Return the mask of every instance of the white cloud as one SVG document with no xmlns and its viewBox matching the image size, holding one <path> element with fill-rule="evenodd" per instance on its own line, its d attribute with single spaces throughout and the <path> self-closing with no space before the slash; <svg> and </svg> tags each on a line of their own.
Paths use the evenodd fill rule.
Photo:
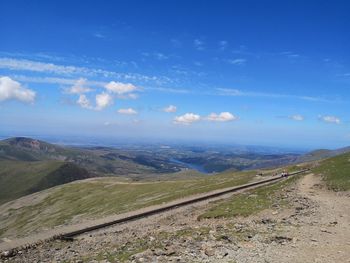
<svg viewBox="0 0 350 263">
<path fill-rule="evenodd" d="M 340 124 L 341 121 L 340 118 L 339 118 L 335 116 L 326 115 L 324 116 L 319 115 L 319 119 L 322 121 L 327 123 Z"/>
<path fill-rule="evenodd" d="M 170 105 L 166 107 L 162 110 L 165 112 L 169 113 L 173 113 L 177 111 L 177 107 L 173 105 Z"/>
<path fill-rule="evenodd" d="M 170 40 L 171 43 L 173 47 L 178 48 L 182 47 L 182 42 L 180 40 L 176 39 L 175 40 L 174 38 Z"/>
<path fill-rule="evenodd" d="M 234 115 L 229 112 L 221 112 L 220 114 L 212 113 L 205 118 L 209 121 L 211 121 L 224 122 L 237 120 L 238 118 L 238 117 Z"/>
<path fill-rule="evenodd" d="M 97 105 L 93 106 L 88 98 L 85 94 L 80 94 L 77 101 L 77 104 L 83 108 L 88 109 L 95 110 L 99 111 L 102 110 L 113 103 L 113 99 L 111 95 L 103 92 L 104 93 L 97 94 L 95 97 L 96 104 Z"/>
<path fill-rule="evenodd" d="M 240 58 L 236 59 L 233 59 L 227 60 L 228 63 L 234 65 L 244 65 L 246 63 L 246 59 Z"/>
<path fill-rule="evenodd" d="M 105 35 L 104 35 L 100 33 L 94 33 L 93 35 L 94 37 L 102 39 L 105 38 Z"/>
<path fill-rule="evenodd" d="M 136 99 L 140 96 L 137 94 L 133 93 L 130 93 L 126 94 L 118 95 L 117 98 L 122 99 Z"/>
<path fill-rule="evenodd" d="M 237 89 L 232 89 L 220 88 L 215 89 L 218 91 L 218 95 L 225 96 L 245 96 L 247 94 L 256 94 L 254 93 L 245 93 Z"/>
<path fill-rule="evenodd" d="M 92 89 L 88 87 L 87 86 L 87 80 L 83 78 L 80 78 L 75 82 L 73 86 L 67 89 L 66 90 L 67 93 L 72 94 L 81 94 L 86 93 L 92 91 Z"/>
<path fill-rule="evenodd" d="M 301 56 L 301 55 L 294 53 L 290 51 L 285 51 L 287 52 L 281 52 L 280 54 L 289 58 L 295 59 L 296 58 L 300 58 Z"/>
<path fill-rule="evenodd" d="M 187 94 L 191 92 L 190 90 L 186 89 L 169 88 L 157 87 L 148 87 L 144 89 L 146 90 L 153 91 L 157 91 L 167 93 L 172 93 Z"/>
<path fill-rule="evenodd" d="M 130 115 L 134 115 L 138 113 L 137 111 L 131 108 L 128 108 L 124 109 L 120 109 L 119 108 L 118 113 L 123 114 Z"/>
<path fill-rule="evenodd" d="M 64 85 L 73 85 L 78 81 L 77 79 L 67 78 L 45 77 L 33 77 L 21 75 L 15 75 L 16 79 L 21 81 L 35 83 L 59 84 Z M 191 91 L 187 89 L 174 88 L 152 87 L 146 87 L 141 89 L 151 91 L 157 91 L 167 93 L 180 93 L 184 94 L 186 93 L 190 93 Z M 100 81 L 97 81 L 87 80 L 85 85 L 96 87 L 105 87 L 108 83 Z M 123 96 L 119 95 L 118 98 L 128 98 L 133 99 L 137 98 L 137 94 L 131 93 L 126 95 L 124 94 Z M 141 88 L 136 88 L 139 89 Z"/>
<path fill-rule="evenodd" d="M 222 40 L 223 41 L 219 41 L 219 46 L 220 50 L 225 50 L 228 46 L 228 41 Z"/>
<path fill-rule="evenodd" d="M 94 73 L 92 72 L 97 70 L 93 70 L 83 67 L 68 66 L 58 65 L 51 63 L 47 63 L 34 61 L 23 59 L 0 58 L 0 68 L 4 68 L 12 70 L 21 70 L 39 72 L 46 72 L 66 75 L 67 74 L 89 74 Z"/>
<path fill-rule="evenodd" d="M 36 83 L 58 84 L 63 85 L 74 85 L 80 80 L 78 79 L 68 78 L 48 77 L 36 77 L 20 75 L 13 75 L 17 80 L 25 82 Z M 107 83 L 106 82 L 98 81 L 93 81 L 85 79 L 86 80 L 85 85 L 92 86 L 100 87 L 104 87 Z"/>
<path fill-rule="evenodd" d="M 80 95 L 79 96 L 79 97 L 77 101 L 77 104 L 81 106 L 82 108 L 91 109 L 92 109 L 92 107 L 90 103 L 90 102 L 86 96 L 87 95 L 82 94 Z"/>
<path fill-rule="evenodd" d="M 96 110 L 101 110 L 105 108 L 113 103 L 113 100 L 111 95 L 106 93 L 96 94 Z"/>
<path fill-rule="evenodd" d="M 186 114 L 179 116 L 175 117 L 174 119 L 174 123 L 179 124 L 183 124 L 188 125 L 195 122 L 199 121 L 201 119 L 200 115 L 199 115 L 192 113 L 186 113 Z"/>
<path fill-rule="evenodd" d="M 18 100 L 23 102 L 32 103 L 34 102 L 36 94 L 33 90 L 28 89 L 24 87 L 18 82 L 14 80 L 13 81 L 10 77 L 4 76 L 5 77 L 0 77 L 0 101 L 8 100 L 13 99 Z"/>
<path fill-rule="evenodd" d="M 338 100 L 332 100 L 318 97 L 304 96 L 293 95 L 289 94 L 285 94 L 257 92 L 244 91 L 236 89 L 218 88 L 216 89 L 217 93 L 214 95 L 225 96 L 235 96 L 256 97 L 262 97 L 267 98 L 284 99 L 282 98 L 290 99 L 294 99 L 310 101 L 315 102 L 325 102 L 329 103 L 330 102 L 338 102 Z"/>
<path fill-rule="evenodd" d="M 295 115 L 293 115 L 289 116 L 289 119 L 296 121 L 303 121 L 304 120 L 304 116 L 297 114 Z"/>
<path fill-rule="evenodd" d="M 97 76 L 114 78 L 119 79 L 123 79 L 128 81 L 133 80 L 133 81 L 154 82 L 158 84 L 162 84 L 166 83 L 171 82 L 171 79 L 163 76 L 150 76 L 134 73 L 122 73 L 116 72 L 95 68 L 91 68 L 75 66 L 69 65 L 70 66 L 63 65 L 59 65 L 51 63 L 41 62 L 31 60 L 23 59 L 18 59 L 8 58 L 0 58 L 0 68 L 9 69 L 7 70 L 24 71 L 39 72 L 55 74 L 60 75 L 69 75 L 92 76 Z"/>
<path fill-rule="evenodd" d="M 169 58 L 169 57 L 162 53 L 157 52 L 159 53 L 154 53 L 155 58 L 158 60 L 165 60 Z"/>
<path fill-rule="evenodd" d="M 133 91 L 137 90 L 137 87 L 132 84 L 128 83 L 124 83 L 112 81 L 105 85 L 105 87 L 106 89 L 111 92 L 121 95 L 127 93 L 133 92 Z"/>
<path fill-rule="evenodd" d="M 194 43 L 195 48 L 199 51 L 201 51 L 205 49 L 204 44 L 204 42 L 198 39 L 195 39 L 193 43 Z"/>
</svg>

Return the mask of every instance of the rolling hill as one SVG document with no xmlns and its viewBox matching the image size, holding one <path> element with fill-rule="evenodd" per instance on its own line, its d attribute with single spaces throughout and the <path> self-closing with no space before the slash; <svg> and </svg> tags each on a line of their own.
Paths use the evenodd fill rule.
<svg viewBox="0 0 350 263">
<path fill-rule="evenodd" d="M 305 154 L 297 158 L 296 162 L 303 163 L 301 162 L 306 162 L 315 161 L 332 157 L 346 153 L 350 152 L 350 147 L 343 147 L 345 148 L 335 149 L 337 150 L 321 149 L 315 150 Z"/>
<path fill-rule="evenodd" d="M 319 165 L 312 170 L 317 174 L 321 174 L 328 186 L 328 187 L 336 191 L 343 191 L 350 190 L 350 153 L 346 153 L 321 161 Z"/>
<path fill-rule="evenodd" d="M 4 203 L 35 192 L 59 185 L 82 179 L 90 178 L 91 176 L 87 170 L 78 166 L 73 163 L 58 161 L 34 161 L 30 162 L 26 161 L 7 161 L 0 161 L 0 204 Z"/>
<path fill-rule="evenodd" d="M 51 160 L 71 162 L 83 168 L 88 169 L 90 173 L 95 174 L 95 176 L 118 176 L 127 175 L 131 177 L 133 175 L 149 173 L 160 173 L 175 172 L 181 170 L 174 164 L 168 164 L 166 159 L 152 157 L 151 155 L 143 155 L 128 151 L 105 147 L 78 148 L 74 147 L 61 146 L 34 139 L 22 137 L 16 137 L 0 141 L 0 160 L 27 161 L 40 161 Z"/>
<path fill-rule="evenodd" d="M 285 165 L 312 161 L 335 156 L 350 150 L 350 147 L 337 150 L 317 150 L 301 156 L 293 154 L 264 154 L 245 152 L 237 153 L 230 151 L 221 153 L 215 150 L 195 149 L 188 149 L 171 147 L 166 149 L 153 146 L 149 148 L 142 147 L 130 149 L 119 149 L 107 147 L 88 147 L 82 148 L 61 146 L 34 139 L 22 137 L 16 137 L 0 141 L 0 204 L 39 191 L 62 184 L 93 177 L 111 177 L 127 178 L 133 180 L 164 180 L 183 179 L 187 177 L 200 178 L 200 174 L 185 170 L 185 173 L 176 173 L 186 168 L 199 167 L 204 171 L 211 172 L 221 172 L 226 170 L 235 171 L 277 167 Z"/>
</svg>

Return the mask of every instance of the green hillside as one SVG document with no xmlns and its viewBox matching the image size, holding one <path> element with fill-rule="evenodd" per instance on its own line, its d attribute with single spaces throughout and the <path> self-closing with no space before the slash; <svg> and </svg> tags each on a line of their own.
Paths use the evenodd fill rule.
<svg viewBox="0 0 350 263">
<path fill-rule="evenodd" d="M 77 180 L 88 178 L 89 174 L 86 170 L 73 164 L 59 161 L 37 161 L 33 162 L 25 161 L 0 161 L 0 204 L 16 199 L 25 195 L 46 189 L 54 186 L 59 185 Z"/>
<path fill-rule="evenodd" d="M 54 160 L 63 160 L 74 157 L 79 154 L 78 150 L 68 148 L 59 146 L 42 141 L 24 137 L 16 137 L 0 141 L 0 160 L 8 160 L 31 161 Z"/>
<path fill-rule="evenodd" d="M 341 155 L 324 160 L 320 164 L 320 165 L 313 169 L 314 173 L 322 175 L 323 178 L 327 184 L 330 188 L 336 191 L 343 191 L 350 190 L 350 153 L 346 153 Z"/>
<path fill-rule="evenodd" d="M 179 171 L 176 165 L 167 163 L 167 158 L 165 160 L 153 157 L 151 153 L 147 156 L 143 156 L 117 149 L 105 147 L 87 148 L 78 148 L 54 145 L 43 141 L 24 137 L 16 137 L 0 141 L 0 160 L 35 161 L 40 161 L 51 160 L 72 162 L 79 166 L 88 170 L 92 174 L 96 176 L 116 176 L 127 175 L 130 177 L 139 177 L 140 175 L 154 173 L 166 173 Z"/>
<path fill-rule="evenodd" d="M 136 182 L 122 182 L 117 178 L 103 178 L 81 181 L 64 185 L 38 193 L 35 202 L 31 201 L 26 204 L 25 201 L 9 203 L 5 204 L 0 212 L 0 236 L 8 236 L 24 235 L 47 228 L 77 222 L 77 220 L 93 218 L 101 218 L 107 215 L 117 214 L 153 205 L 159 204 L 194 194 L 207 192 L 212 190 L 244 184 L 252 180 L 255 176 L 255 171 L 235 173 L 229 172 L 218 175 L 192 179 L 170 181 Z"/>
</svg>

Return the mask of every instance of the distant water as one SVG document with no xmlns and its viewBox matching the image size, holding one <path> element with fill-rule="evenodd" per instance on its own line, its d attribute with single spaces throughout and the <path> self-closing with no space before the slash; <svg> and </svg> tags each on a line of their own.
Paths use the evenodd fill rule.
<svg viewBox="0 0 350 263">
<path fill-rule="evenodd" d="M 170 162 L 184 166 L 189 169 L 196 170 L 201 173 L 208 174 L 208 171 L 201 165 L 189 163 L 178 160 L 179 159 L 170 158 L 169 160 Z"/>
</svg>

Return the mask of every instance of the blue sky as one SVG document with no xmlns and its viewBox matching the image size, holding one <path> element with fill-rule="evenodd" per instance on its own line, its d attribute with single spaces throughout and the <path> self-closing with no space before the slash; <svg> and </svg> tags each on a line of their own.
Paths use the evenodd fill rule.
<svg viewBox="0 0 350 263">
<path fill-rule="evenodd" d="M 0 1 L 0 24 L 0 134 L 5 135 L 51 135 L 109 137 L 116 140 L 130 139 L 189 140 L 246 144 L 254 144 L 300 148 L 338 147 L 350 145 L 350 115 L 348 110 L 350 102 L 350 16 L 350 3 L 345 1 L 138 1 L 9 1 Z"/>
</svg>

